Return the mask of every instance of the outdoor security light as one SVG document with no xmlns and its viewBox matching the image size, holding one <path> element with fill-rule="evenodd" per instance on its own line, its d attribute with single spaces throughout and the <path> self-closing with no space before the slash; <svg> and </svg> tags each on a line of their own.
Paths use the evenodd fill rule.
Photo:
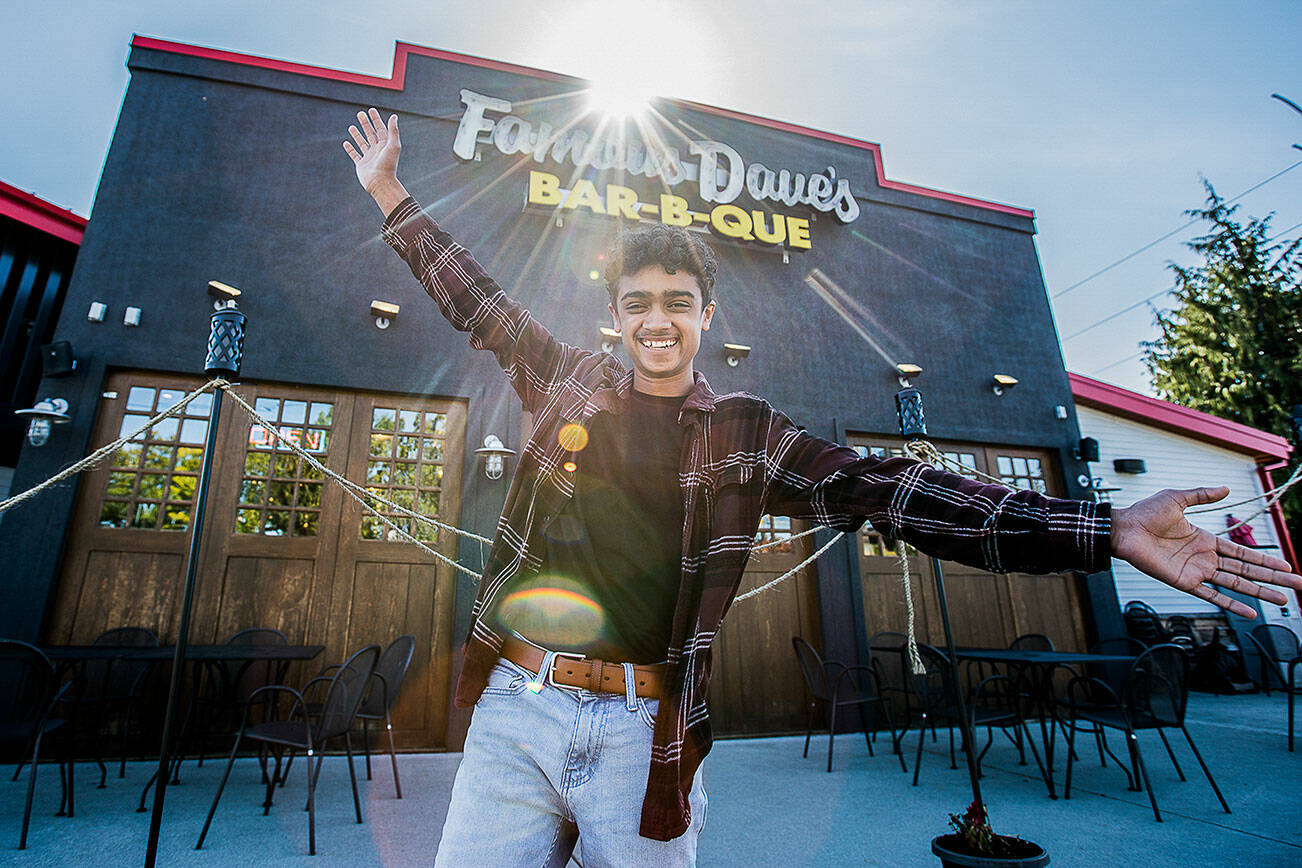
<svg viewBox="0 0 1302 868">
<path fill-rule="evenodd" d="M 992 391 L 997 396 L 1002 396 L 1006 390 L 1012 389 L 1019 383 L 1018 379 L 1010 375 L 999 373 L 993 375 Z"/>
<path fill-rule="evenodd" d="M 207 289 L 207 294 L 215 300 L 213 306 L 216 311 L 234 305 L 242 294 L 239 289 L 219 281 L 213 280 L 208 282 Z"/>
<path fill-rule="evenodd" d="M 375 317 L 376 326 L 380 329 L 387 329 L 393 320 L 397 317 L 400 311 L 400 305 L 380 300 L 371 300 L 370 311 L 371 316 Z"/>
<path fill-rule="evenodd" d="M 621 343 L 621 333 L 617 330 L 607 327 L 600 327 L 599 330 L 601 337 L 601 351 L 609 353 L 614 352 L 615 348 Z"/>
<path fill-rule="evenodd" d="M 741 359 L 748 357 L 751 351 L 751 346 L 729 343 L 725 343 L 724 347 L 727 364 L 732 367 L 737 367 L 740 363 Z"/>
<path fill-rule="evenodd" d="M 898 376 L 898 380 L 902 388 L 909 388 L 911 384 L 910 380 L 921 375 L 923 369 L 918 365 L 910 363 L 900 363 L 895 366 Z"/>
<path fill-rule="evenodd" d="M 35 447 L 41 447 L 48 441 L 53 424 L 67 423 L 71 418 L 67 415 L 68 401 L 60 398 L 46 398 L 39 401 L 31 408 L 14 411 L 16 415 L 30 418 L 27 435 L 28 442 Z"/>
<path fill-rule="evenodd" d="M 483 456 L 485 461 L 485 474 L 488 479 L 493 480 L 501 478 L 504 472 L 506 457 L 516 454 L 515 450 L 505 447 L 500 438 L 493 434 L 489 434 L 484 439 L 482 447 L 475 450 L 476 454 Z"/>
</svg>

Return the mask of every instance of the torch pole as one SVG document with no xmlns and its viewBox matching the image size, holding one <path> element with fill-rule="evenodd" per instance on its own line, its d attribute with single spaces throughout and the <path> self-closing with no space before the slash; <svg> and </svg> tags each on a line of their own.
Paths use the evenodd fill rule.
<svg viewBox="0 0 1302 868">
<path fill-rule="evenodd" d="M 163 808 L 175 738 L 175 722 L 179 692 L 187 650 L 193 600 L 196 583 L 207 496 L 211 477 L 223 390 L 215 389 L 196 494 L 183 597 L 168 692 L 145 862 L 146 868 L 153 868 L 156 861 Z M 210 377 L 238 377 L 241 360 L 246 316 L 231 306 L 219 310 L 212 315 L 205 371 Z"/>
<path fill-rule="evenodd" d="M 945 651 L 951 670 L 951 679 L 972 792 L 975 802 L 983 806 L 971 727 L 966 702 L 965 691 L 959 676 L 958 662 L 955 651 L 942 567 L 938 558 L 931 556 L 930 561 L 932 567 L 945 636 Z M 908 387 L 897 392 L 896 399 L 901 435 L 908 441 L 927 440 L 927 434 L 921 394 L 916 388 Z"/>
</svg>

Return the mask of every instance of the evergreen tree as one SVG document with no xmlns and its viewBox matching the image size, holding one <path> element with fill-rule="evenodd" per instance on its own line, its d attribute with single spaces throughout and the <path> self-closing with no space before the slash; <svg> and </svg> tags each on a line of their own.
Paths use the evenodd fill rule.
<svg viewBox="0 0 1302 868">
<path fill-rule="evenodd" d="M 1269 234 L 1270 216 L 1241 223 L 1234 218 L 1238 206 L 1228 206 L 1205 180 L 1206 206 L 1185 213 L 1209 223 L 1209 231 L 1186 245 L 1203 259 L 1198 266 L 1169 265 L 1175 276 L 1175 308 L 1154 314 L 1162 336 L 1141 344 L 1156 392 L 1166 400 L 1291 438 L 1289 418 L 1293 405 L 1302 403 L 1302 241 L 1273 241 Z M 1291 535 L 1302 541 L 1302 500 L 1293 489 L 1283 500 Z"/>
</svg>

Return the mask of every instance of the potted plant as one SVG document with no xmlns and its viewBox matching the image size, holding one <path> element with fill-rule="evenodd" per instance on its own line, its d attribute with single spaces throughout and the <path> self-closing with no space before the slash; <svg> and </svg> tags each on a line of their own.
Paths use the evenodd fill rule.
<svg viewBox="0 0 1302 868">
<path fill-rule="evenodd" d="M 950 814 L 950 822 L 955 832 L 933 838 L 932 850 L 941 860 L 943 868 L 1041 868 L 1049 863 L 1050 857 L 1044 849 L 1035 843 L 1014 836 L 996 835 L 991 828 L 984 805 L 978 800 L 974 800 L 963 815 Z"/>
</svg>

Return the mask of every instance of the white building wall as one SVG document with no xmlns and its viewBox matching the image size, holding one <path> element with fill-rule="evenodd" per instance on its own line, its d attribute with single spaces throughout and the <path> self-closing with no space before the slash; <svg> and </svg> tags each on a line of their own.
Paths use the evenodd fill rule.
<svg viewBox="0 0 1302 868">
<path fill-rule="evenodd" d="M 1165 488 L 1190 488 L 1208 485 L 1228 485 L 1232 491 L 1222 503 L 1234 503 L 1263 493 L 1253 457 L 1092 408 L 1076 405 L 1082 435 L 1095 438 L 1100 443 L 1100 461 L 1090 466 L 1095 477 L 1102 479 L 1101 488 L 1120 487 L 1109 496 L 1114 504 L 1123 507 Z M 1214 606 L 1150 578 L 1124 562 L 1114 559 L 1112 565 L 1120 604 L 1136 599 L 1147 603 L 1163 614 L 1197 614 L 1218 612 Z M 1242 520 L 1262 507 L 1262 500 L 1250 504 L 1189 516 L 1191 523 L 1215 533 L 1225 529 L 1228 512 Z M 1295 596 L 1289 591 L 1290 603 L 1284 608 L 1262 603 L 1264 621 L 1285 624 L 1302 634 L 1302 623 Z M 1259 545 L 1280 545 L 1270 516 L 1264 513 L 1248 522 Z M 1139 458 L 1144 460 L 1148 471 L 1142 475 L 1120 474 L 1113 469 L 1114 458 Z M 1282 557 L 1279 548 L 1265 552 Z"/>
</svg>

